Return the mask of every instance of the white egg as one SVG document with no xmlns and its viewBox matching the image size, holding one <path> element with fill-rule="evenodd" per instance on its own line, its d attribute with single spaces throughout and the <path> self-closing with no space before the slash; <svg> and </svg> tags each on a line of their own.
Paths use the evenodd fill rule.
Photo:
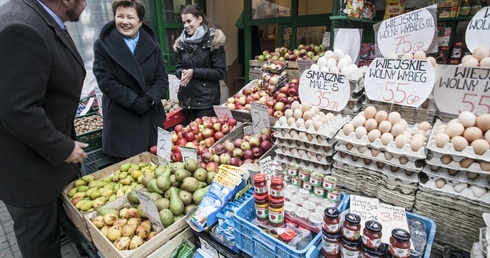
<svg viewBox="0 0 490 258">
<path fill-rule="evenodd" d="M 478 66 L 479 62 L 475 57 L 471 57 L 469 58 L 463 63 L 461 64 L 464 66 L 469 66 L 473 67 Z"/>
<path fill-rule="evenodd" d="M 414 59 L 426 59 L 426 55 L 424 51 L 420 50 L 418 51 L 416 51 L 413 56 Z"/>
<path fill-rule="evenodd" d="M 313 64 L 310 66 L 310 70 L 317 71 L 321 70 L 320 69 L 318 65 L 317 64 Z"/>
<path fill-rule="evenodd" d="M 437 63 L 435 58 L 430 56 L 425 59 L 430 62 L 432 65 L 432 66 L 436 66 Z"/>
<path fill-rule="evenodd" d="M 342 74 L 347 75 L 351 74 L 353 71 L 351 67 L 350 66 L 346 66 L 342 68 L 341 71 Z"/>
<path fill-rule="evenodd" d="M 336 67 L 337 63 L 337 61 L 335 59 L 331 58 L 327 60 L 327 64 L 326 65 L 329 70 L 331 70 L 332 67 Z"/>
<path fill-rule="evenodd" d="M 483 58 L 488 57 L 490 56 L 489 49 L 485 46 L 478 46 L 473 50 L 472 55 L 474 57 L 479 61 L 481 61 Z"/>
<path fill-rule="evenodd" d="M 344 52 L 340 49 L 335 49 L 334 52 L 334 57 L 337 61 L 341 59 L 343 56 L 344 58 Z"/>
<path fill-rule="evenodd" d="M 285 125 L 287 122 L 287 117 L 286 116 L 282 116 L 279 118 L 279 122 L 281 125 Z"/>
<path fill-rule="evenodd" d="M 402 57 L 402 59 L 413 59 L 414 57 L 412 53 L 405 53 Z"/>
<path fill-rule="evenodd" d="M 319 66 L 321 70 L 322 67 L 325 67 L 327 63 L 327 58 L 326 60 L 325 56 L 320 57 L 317 61 L 318 68 Z"/>
<path fill-rule="evenodd" d="M 474 185 L 472 185 L 469 187 L 472 191 L 474 196 L 478 198 L 482 197 L 486 192 L 486 189 L 485 188 Z"/>
<path fill-rule="evenodd" d="M 458 193 L 462 192 L 463 190 L 467 188 L 467 184 L 462 182 L 460 182 L 453 185 L 453 190 Z"/>
<path fill-rule="evenodd" d="M 326 66 L 323 67 L 322 68 L 321 66 L 320 71 L 325 72 L 329 72 L 329 68 Z"/>
<path fill-rule="evenodd" d="M 487 57 L 483 58 L 480 62 L 480 66 L 483 67 L 490 67 L 490 57 Z"/>
<path fill-rule="evenodd" d="M 471 55 L 467 55 L 463 56 L 461 60 L 461 65 L 463 63 L 470 58 L 474 56 Z"/>
<path fill-rule="evenodd" d="M 348 60 L 344 58 L 342 58 L 338 61 L 337 66 L 339 69 L 340 70 L 342 71 L 343 68 L 351 64 L 348 63 Z"/>
<path fill-rule="evenodd" d="M 327 50 L 324 55 L 324 56 L 327 60 L 331 58 L 333 58 L 334 54 L 334 52 L 330 50 Z"/>
<path fill-rule="evenodd" d="M 440 189 L 441 188 L 445 186 L 446 184 L 446 183 L 445 179 L 441 178 L 437 178 L 439 179 L 435 180 L 435 183 L 436 187 Z"/>
<path fill-rule="evenodd" d="M 352 63 L 352 59 L 350 55 L 344 55 L 344 57 L 343 58 L 347 60 L 349 65 L 353 64 Z"/>
<path fill-rule="evenodd" d="M 334 66 L 335 67 L 331 67 L 330 70 L 331 73 L 340 73 L 340 71 L 338 67 Z"/>
<path fill-rule="evenodd" d="M 357 70 L 358 68 L 359 67 L 355 64 L 350 64 L 349 67 L 350 67 L 354 70 Z"/>
<path fill-rule="evenodd" d="M 399 58 L 397 54 L 393 53 L 389 54 L 387 58 L 392 59 L 398 59 Z"/>
</svg>

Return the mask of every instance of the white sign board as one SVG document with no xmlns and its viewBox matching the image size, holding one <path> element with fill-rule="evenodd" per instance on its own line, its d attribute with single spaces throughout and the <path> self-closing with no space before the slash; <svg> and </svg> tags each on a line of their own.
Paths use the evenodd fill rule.
<svg viewBox="0 0 490 258">
<path fill-rule="evenodd" d="M 229 118 L 233 118 L 233 116 L 229 107 L 227 106 L 213 106 L 214 111 L 217 117 L 220 118 L 224 116 L 227 116 Z"/>
<path fill-rule="evenodd" d="M 383 21 L 375 25 L 376 30 L 376 43 L 381 54 L 386 57 L 394 53 L 400 56 L 406 53 L 413 53 L 420 50 L 427 52 L 431 52 L 433 51 L 428 51 L 436 37 L 436 22 L 432 13 L 426 8 L 421 8 Z M 435 5 L 430 7 L 435 8 Z"/>
<path fill-rule="evenodd" d="M 350 98 L 350 82 L 344 75 L 336 73 L 330 73 L 319 71 L 308 70 L 307 70 L 301 75 L 299 86 L 299 96 L 301 100 L 319 108 L 334 111 L 341 111 L 347 104 Z"/>
<path fill-rule="evenodd" d="M 311 65 L 313 64 L 312 60 L 306 59 L 307 60 L 299 59 L 297 60 L 296 60 L 298 67 L 299 73 L 299 77 L 301 77 L 301 76 L 305 70 L 310 69 Z"/>
<path fill-rule="evenodd" d="M 180 152 L 181 150 L 183 162 L 185 162 L 189 159 L 198 160 L 197 157 L 197 153 L 195 148 L 181 147 L 180 148 Z"/>
<path fill-rule="evenodd" d="M 176 100 L 178 99 L 178 91 L 180 87 L 180 80 L 174 75 L 170 75 L 172 74 L 168 75 L 169 83 L 169 99 Z"/>
<path fill-rule="evenodd" d="M 273 161 L 270 156 L 268 156 L 258 161 L 258 163 L 260 167 L 260 171 L 261 173 L 266 175 L 266 176 L 269 180 L 273 174 L 274 176 L 274 172 Z"/>
<path fill-rule="evenodd" d="M 390 243 L 389 239 L 390 239 L 391 235 L 391 231 L 396 228 L 400 228 L 410 232 L 408 227 L 408 223 L 405 210 L 404 208 L 395 206 L 388 205 L 381 203 L 378 209 L 378 221 L 382 224 L 383 228 L 382 243 Z"/>
<path fill-rule="evenodd" d="M 150 196 L 138 190 L 135 190 L 137 194 L 139 200 L 143 208 L 143 209 L 150 220 L 152 225 L 152 229 L 158 232 L 163 231 L 164 227 L 161 222 L 158 210 L 154 201 Z"/>
<path fill-rule="evenodd" d="M 365 75 L 365 82 L 364 82 L 366 93 L 369 99 L 379 101 L 396 104 L 404 106 L 417 107 L 421 105 L 429 96 L 434 86 L 435 78 L 435 72 L 431 63 L 425 60 L 403 59 L 391 59 L 377 58 L 371 62 L 368 72 Z"/>
<path fill-rule="evenodd" d="M 465 37 L 466 44 L 471 53 L 476 47 L 483 46 L 490 48 L 490 7 L 487 6 L 483 8 L 477 13 L 473 16 L 467 27 Z"/>
<path fill-rule="evenodd" d="M 463 111 L 469 111 L 479 115 L 481 114 L 490 113 L 490 68 L 455 66 L 448 66 L 441 74 L 439 78 L 437 78 L 434 90 L 434 99 L 437 106 L 440 111 L 451 114 L 458 114 Z"/>
<path fill-rule="evenodd" d="M 160 164 L 164 164 L 171 161 L 171 143 L 172 145 L 171 133 L 167 131 L 162 128 L 158 127 L 157 146 L 157 154 L 159 161 Z"/>
<path fill-rule="evenodd" d="M 364 222 L 368 220 L 378 220 L 377 216 L 378 212 L 379 200 L 374 198 L 370 198 L 356 195 L 351 195 L 350 200 L 350 213 L 356 214 L 360 216 L 361 218 L 361 225 L 364 226 Z"/>
<path fill-rule="evenodd" d="M 251 102 L 251 113 L 253 129 L 253 133 L 256 134 L 261 132 L 263 128 L 270 128 L 270 124 L 269 119 L 268 110 L 266 105 L 255 102 Z"/>
</svg>

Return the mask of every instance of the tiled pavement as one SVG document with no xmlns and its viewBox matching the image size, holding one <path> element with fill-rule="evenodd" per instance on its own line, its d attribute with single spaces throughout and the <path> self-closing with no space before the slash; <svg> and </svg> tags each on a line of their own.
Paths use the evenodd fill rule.
<svg viewBox="0 0 490 258">
<path fill-rule="evenodd" d="M 13 231 L 13 222 L 3 202 L 0 201 L 0 258 L 22 258 L 21 254 L 16 241 L 16 238 Z M 77 250 L 75 246 L 71 241 L 62 245 L 61 249 L 61 253 L 63 258 L 80 258 Z"/>
</svg>

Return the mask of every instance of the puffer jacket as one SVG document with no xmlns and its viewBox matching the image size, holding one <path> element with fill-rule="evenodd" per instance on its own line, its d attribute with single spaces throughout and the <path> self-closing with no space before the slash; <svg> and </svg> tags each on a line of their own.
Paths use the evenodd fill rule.
<svg viewBox="0 0 490 258">
<path fill-rule="evenodd" d="M 193 77 L 186 87 L 180 87 L 178 93 L 178 97 L 181 107 L 188 109 L 203 109 L 210 108 L 214 105 L 219 105 L 220 97 L 220 89 L 219 80 L 223 79 L 226 72 L 226 59 L 224 47 L 225 40 L 225 36 L 221 30 L 217 29 L 209 29 L 200 44 L 194 47 L 178 39 L 174 45 L 174 49 L 177 53 L 178 59 L 175 73 L 177 78 L 181 79 L 181 74 L 183 69 L 193 69 Z"/>
</svg>

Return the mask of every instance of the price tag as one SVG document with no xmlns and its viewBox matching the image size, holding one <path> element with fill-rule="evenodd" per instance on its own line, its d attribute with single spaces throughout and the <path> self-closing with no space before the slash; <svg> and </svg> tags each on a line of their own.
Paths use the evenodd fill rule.
<svg viewBox="0 0 490 258">
<path fill-rule="evenodd" d="M 157 150 L 157 154 L 159 161 L 160 164 L 164 164 L 170 162 L 171 152 L 171 143 L 172 145 L 171 133 L 167 131 L 162 128 L 158 127 L 158 133 Z"/>
<path fill-rule="evenodd" d="M 350 213 L 353 213 L 358 215 L 361 217 L 361 221 L 364 222 L 368 220 L 378 220 L 377 215 L 379 203 L 379 200 L 374 198 L 362 197 L 364 196 L 351 195 L 350 200 Z M 365 223 L 361 223 L 362 226 Z"/>
<path fill-rule="evenodd" d="M 233 116 L 229 107 L 227 106 L 213 106 L 213 108 L 217 117 L 220 118 L 224 116 L 227 116 L 229 118 L 233 118 Z"/>
<path fill-rule="evenodd" d="M 144 193 L 138 190 L 135 190 L 137 194 L 139 200 L 141 204 L 143 209 L 152 223 L 152 227 L 157 233 L 163 230 L 165 228 L 164 227 L 161 222 L 158 210 L 155 203 L 151 197 Z"/>
<path fill-rule="evenodd" d="M 305 70 L 310 69 L 310 68 L 313 63 L 311 60 L 307 59 L 308 60 L 299 59 L 297 60 L 296 61 L 298 66 L 299 74 L 300 79 L 301 77 L 301 76 Z"/>
<path fill-rule="evenodd" d="M 99 109 L 99 113 L 103 118 L 102 109 L 102 100 L 103 94 L 98 86 L 94 86 L 94 90 L 97 101 L 97 102 Z"/>
<path fill-rule="evenodd" d="M 428 50 L 435 47 L 431 45 L 436 39 L 436 30 L 435 15 L 436 4 L 430 7 L 418 9 L 383 21 L 374 26 L 376 33 L 376 43 L 381 54 L 386 57 L 394 53 L 400 56 L 406 53 L 413 53 L 420 50 L 427 52 L 433 52 Z"/>
<path fill-rule="evenodd" d="M 272 165 L 273 161 L 270 156 L 268 156 L 258 161 L 258 163 L 260 167 L 260 171 L 261 173 L 266 175 L 267 178 L 272 178 L 270 177 L 274 174 L 274 170 Z"/>
<path fill-rule="evenodd" d="M 365 87 L 368 98 L 373 100 L 397 104 L 404 106 L 418 107 L 428 98 L 434 86 L 435 78 L 435 72 L 433 66 L 427 60 L 401 59 L 391 59 L 377 58 L 371 62 L 368 72 L 365 75 Z"/>
<path fill-rule="evenodd" d="M 322 41 L 322 45 L 326 46 L 324 47 L 329 47 L 330 45 L 330 39 L 331 35 L 330 32 L 324 32 L 324 35 Z"/>
<path fill-rule="evenodd" d="M 451 65 L 444 69 L 439 78 L 437 78 L 434 90 L 434 99 L 437 106 L 440 111 L 456 115 L 463 111 L 469 111 L 478 115 L 488 113 L 490 113 L 490 68 L 485 68 L 473 67 L 455 66 Z"/>
<path fill-rule="evenodd" d="M 473 16 L 467 27 L 465 37 L 466 44 L 471 53 L 476 47 L 483 46 L 490 48 L 490 7 L 483 7 L 483 8 Z"/>
<path fill-rule="evenodd" d="M 383 243 L 388 244 L 391 235 L 391 231 L 396 228 L 400 228 L 409 231 L 408 223 L 405 210 L 404 208 L 400 207 L 393 206 L 381 203 L 378 209 L 378 221 L 383 225 L 382 233 L 383 231 L 382 240 Z"/>
<path fill-rule="evenodd" d="M 252 102 L 251 105 L 251 112 L 253 129 L 253 133 L 256 134 L 261 133 L 262 129 L 265 128 L 270 128 L 269 118 L 268 113 L 267 106 L 256 102 Z"/>
<path fill-rule="evenodd" d="M 309 102 L 310 104 L 319 108 L 335 111 L 341 111 L 347 104 L 350 98 L 350 85 L 349 81 L 344 75 L 336 73 L 330 73 L 319 71 L 314 71 L 307 69 L 302 75 L 299 82 L 299 96 L 302 101 Z"/>
<path fill-rule="evenodd" d="M 183 162 L 185 162 L 189 159 L 192 159 L 197 161 L 197 153 L 195 148 L 182 147 L 181 145 L 180 149 L 182 154 Z"/>
</svg>

